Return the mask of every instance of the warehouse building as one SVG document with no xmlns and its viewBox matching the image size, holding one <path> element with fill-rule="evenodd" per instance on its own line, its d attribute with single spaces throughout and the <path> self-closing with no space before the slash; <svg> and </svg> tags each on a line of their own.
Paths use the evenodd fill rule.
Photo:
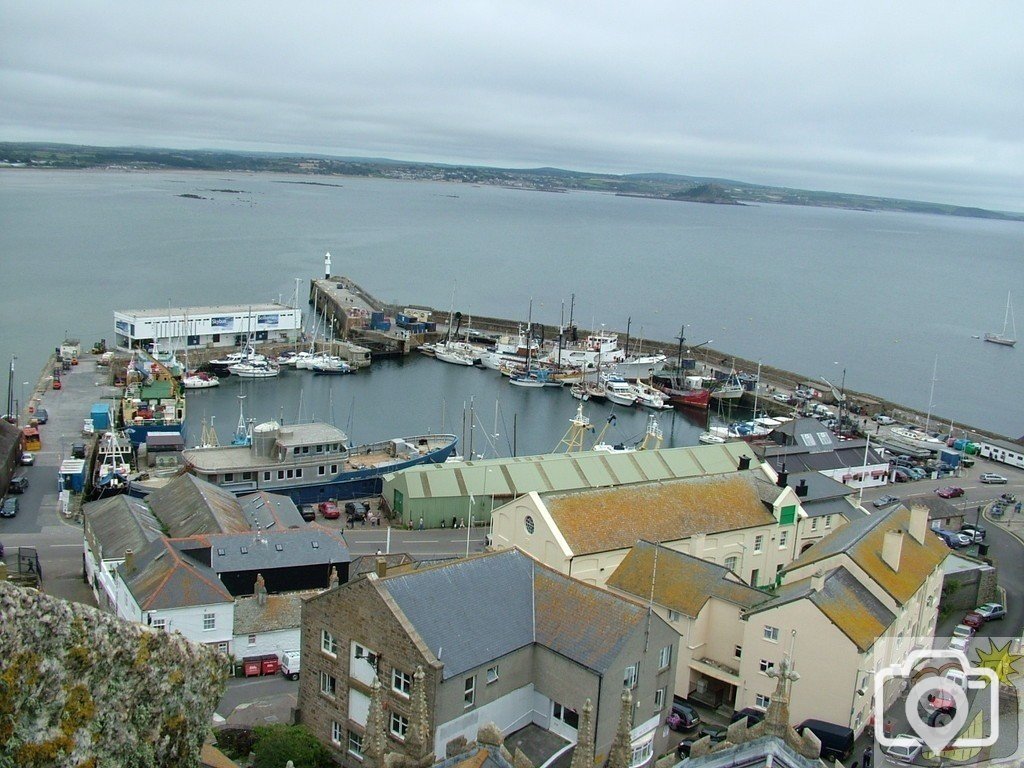
<svg viewBox="0 0 1024 768">
<path fill-rule="evenodd" d="M 287 343 L 296 341 L 301 334 L 302 314 L 300 309 L 276 303 L 253 305 L 238 305 L 131 310 L 118 310 L 114 312 L 115 342 L 117 347 L 123 349 L 144 348 L 154 344 L 163 349 L 204 348 L 242 346 L 250 337 L 253 342 Z"/>
</svg>

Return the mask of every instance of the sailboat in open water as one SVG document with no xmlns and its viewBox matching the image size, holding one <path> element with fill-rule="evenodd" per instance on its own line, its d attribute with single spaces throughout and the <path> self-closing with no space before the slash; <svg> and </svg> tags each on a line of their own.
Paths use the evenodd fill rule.
<svg viewBox="0 0 1024 768">
<path fill-rule="evenodd" d="M 1008 292 L 1003 329 L 1001 333 L 987 333 L 983 336 L 985 341 L 1005 346 L 1013 347 L 1017 343 L 1015 324 L 1012 308 L 1010 292 Z M 1008 334 L 1008 325 L 1011 331 Z"/>
</svg>

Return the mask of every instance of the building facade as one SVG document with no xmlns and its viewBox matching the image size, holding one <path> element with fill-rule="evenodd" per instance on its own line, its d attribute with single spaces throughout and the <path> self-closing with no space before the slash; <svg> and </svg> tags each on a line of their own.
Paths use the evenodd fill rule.
<svg viewBox="0 0 1024 768">
<path fill-rule="evenodd" d="M 267 304 L 187 307 L 170 309 L 116 310 L 114 314 L 115 347 L 127 350 L 153 345 L 166 350 L 174 350 L 242 346 L 249 338 L 254 342 L 294 342 L 300 337 L 302 325 L 302 310 L 275 303 Z"/>
</svg>

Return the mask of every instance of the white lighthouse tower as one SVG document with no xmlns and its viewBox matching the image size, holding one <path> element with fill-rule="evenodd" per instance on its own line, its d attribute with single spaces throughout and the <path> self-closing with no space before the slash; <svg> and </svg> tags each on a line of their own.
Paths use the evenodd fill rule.
<svg viewBox="0 0 1024 768">
<path fill-rule="evenodd" d="M 329 279 L 331 275 L 331 256 L 329 252 L 325 253 L 324 265 L 325 275 L 325 279 Z"/>
</svg>

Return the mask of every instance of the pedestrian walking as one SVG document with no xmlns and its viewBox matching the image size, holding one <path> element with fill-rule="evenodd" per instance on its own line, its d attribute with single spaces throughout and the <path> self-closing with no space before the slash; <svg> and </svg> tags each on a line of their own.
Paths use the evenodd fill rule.
<svg viewBox="0 0 1024 768">
<path fill-rule="evenodd" d="M 424 530 L 424 518 L 421 516 L 419 519 L 419 530 Z"/>
<path fill-rule="evenodd" d="M 886 719 L 883 725 L 883 733 L 886 738 L 892 738 L 894 730 L 894 722 L 890 719 Z"/>
<path fill-rule="evenodd" d="M 453 529 L 457 528 L 457 520 L 456 516 L 453 515 L 451 523 L 452 530 Z"/>
<path fill-rule="evenodd" d="M 381 555 L 383 554 L 381 549 L 379 547 L 376 551 L 376 555 L 380 556 Z"/>
<path fill-rule="evenodd" d="M 861 763 L 863 768 L 871 768 L 873 757 L 872 747 L 866 747 L 863 753 Z"/>
</svg>

